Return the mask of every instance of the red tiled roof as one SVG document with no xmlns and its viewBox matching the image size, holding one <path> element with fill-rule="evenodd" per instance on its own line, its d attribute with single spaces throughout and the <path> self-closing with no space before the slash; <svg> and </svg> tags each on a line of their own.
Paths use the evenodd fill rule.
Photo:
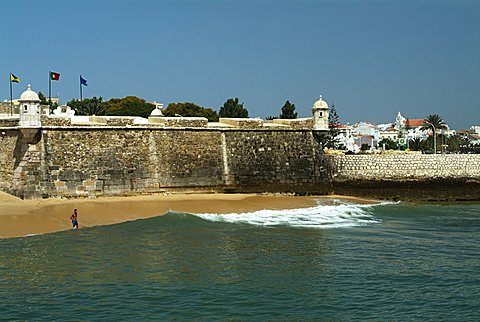
<svg viewBox="0 0 480 322">
<path fill-rule="evenodd" d="M 406 126 L 413 127 L 419 127 L 423 126 L 423 124 L 425 120 L 423 119 L 408 119 L 406 122 Z"/>
<path fill-rule="evenodd" d="M 369 135 L 357 134 L 353 134 L 354 137 L 363 138 L 372 138 L 373 140 L 374 136 Z"/>
<path fill-rule="evenodd" d="M 395 128 L 392 127 L 385 129 L 384 133 L 385 132 L 397 132 L 397 130 Z"/>
<path fill-rule="evenodd" d="M 329 127 L 342 128 L 351 128 L 351 126 L 339 124 L 329 124 Z"/>
</svg>

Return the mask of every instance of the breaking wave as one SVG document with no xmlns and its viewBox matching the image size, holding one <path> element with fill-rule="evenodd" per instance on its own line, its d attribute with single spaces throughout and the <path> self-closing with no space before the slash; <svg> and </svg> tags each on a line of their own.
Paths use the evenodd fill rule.
<svg viewBox="0 0 480 322">
<path fill-rule="evenodd" d="M 314 207 L 293 209 L 277 210 L 264 210 L 242 213 L 217 214 L 213 213 L 193 214 L 205 220 L 214 222 L 237 223 L 241 223 L 262 226 L 286 226 L 297 227 L 320 228 L 332 228 L 362 226 L 373 224 L 377 224 L 382 221 L 374 217 L 373 212 L 373 208 L 380 205 L 384 205 L 386 203 L 371 205 L 346 204 L 328 205 L 318 205 Z"/>
</svg>

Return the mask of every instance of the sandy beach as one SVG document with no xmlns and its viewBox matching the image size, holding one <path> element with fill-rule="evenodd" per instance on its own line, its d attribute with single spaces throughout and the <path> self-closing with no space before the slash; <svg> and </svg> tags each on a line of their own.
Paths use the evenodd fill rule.
<svg viewBox="0 0 480 322">
<path fill-rule="evenodd" d="M 112 224 L 162 215 L 170 211 L 197 213 L 223 213 L 246 212 L 264 209 L 286 209 L 310 207 L 320 203 L 329 203 L 339 199 L 359 203 L 371 203 L 371 200 L 340 196 L 297 196 L 275 195 L 239 194 L 162 194 L 121 197 L 105 197 L 93 199 L 63 199 L 23 200 L 4 193 L 0 193 L 0 238 L 17 237 L 72 229 L 69 218 L 74 208 L 78 208 L 80 228 Z"/>
</svg>

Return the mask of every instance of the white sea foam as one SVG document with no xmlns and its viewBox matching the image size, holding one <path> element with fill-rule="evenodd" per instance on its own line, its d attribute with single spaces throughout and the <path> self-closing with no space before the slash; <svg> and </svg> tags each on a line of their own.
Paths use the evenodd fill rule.
<svg viewBox="0 0 480 322">
<path fill-rule="evenodd" d="M 370 205 L 346 204 L 337 204 L 335 205 L 318 205 L 314 207 L 306 208 L 278 210 L 262 210 L 253 212 L 241 213 L 216 214 L 212 213 L 194 214 L 205 220 L 216 222 L 239 223 L 249 224 L 263 226 L 287 226 L 298 227 L 321 228 L 330 228 L 345 227 L 362 226 L 379 223 L 380 219 L 373 217 L 373 207 L 384 204 Z"/>
</svg>

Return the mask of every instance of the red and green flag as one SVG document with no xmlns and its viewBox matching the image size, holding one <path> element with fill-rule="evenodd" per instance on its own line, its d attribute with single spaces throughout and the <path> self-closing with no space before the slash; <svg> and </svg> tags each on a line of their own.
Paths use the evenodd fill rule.
<svg viewBox="0 0 480 322">
<path fill-rule="evenodd" d="M 59 81 L 60 77 L 60 74 L 55 72 L 50 72 L 50 79 L 55 81 Z"/>
</svg>

